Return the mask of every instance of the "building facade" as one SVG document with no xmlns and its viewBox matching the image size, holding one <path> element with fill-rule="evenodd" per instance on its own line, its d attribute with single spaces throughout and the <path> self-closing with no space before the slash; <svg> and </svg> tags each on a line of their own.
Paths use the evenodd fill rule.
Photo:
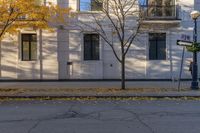
<svg viewBox="0 0 200 133">
<path fill-rule="evenodd" d="M 29 79 L 33 80 L 64 79 L 120 79 L 120 65 L 114 56 L 112 50 L 98 34 L 88 31 L 87 29 L 84 31 L 69 25 L 66 26 L 58 25 L 53 32 L 42 30 L 23 29 L 15 36 L 8 36 L 1 42 L 0 71 L 0 75 L 1 79 Z M 138 41 L 134 41 L 127 55 L 126 64 L 126 79 L 177 79 L 179 75 L 180 70 L 183 47 L 176 45 L 176 41 L 181 39 L 188 40 L 193 40 L 193 22 L 189 13 L 195 9 L 200 11 L 200 2 L 197 0 L 142 0 L 138 3 L 145 17 L 143 24 L 147 31 L 139 35 Z M 92 3 L 92 0 L 50 0 L 55 3 L 65 7 L 71 7 L 74 13 L 78 13 L 79 19 L 89 19 L 85 16 L 94 12 L 100 8 L 93 5 L 88 6 L 88 3 Z M 189 69 L 190 62 L 192 59 L 192 53 L 185 51 L 182 78 L 190 79 L 191 75 Z M 200 42 L 200 28 L 198 28 L 199 37 L 198 39 Z"/>
</svg>

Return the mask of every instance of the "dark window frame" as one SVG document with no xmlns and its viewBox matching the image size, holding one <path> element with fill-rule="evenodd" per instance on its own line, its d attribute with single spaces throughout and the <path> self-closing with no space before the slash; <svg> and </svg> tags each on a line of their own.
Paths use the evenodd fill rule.
<svg viewBox="0 0 200 133">
<path fill-rule="evenodd" d="M 167 59 L 167 55 L 166 48 L 167 50 L 166 45 L 166 33 L 149 33 L 149 41 L 148 39 L 149 45 L 149 60 L 165 60 Z M 160 51 L 158 44 L 159 46 L 159 42 L 164 42 L 165 45 L 164 46 L 165 49 L 163 54 L 164 56 L 164 58 L 159 57 L 159 49 Z M 155 50 L 157 51 L 152 51 L 153 52 L 155 52 L 155 57 L 150 55 L 153 55 L 151 54 L 151 44 L 152 46 L 151 42 L 154 42 L 153 46 L 154 44 L 155 46 Z M 151 35 L 153 35 L 153 39 L 151 39 Z M 161 38 L 158 37 L 161 35 Z"/>
<path fill-rule="evenodd" d="M 31 42 L 35 42 L 36 44 L 36 56 L 37 54 L 37 34 L 31 33 L 25 33 L 21 34 L 21 60 L 24 61 L 36 61 L 37 60 L 37 56 L 34 60 L 32 57 L 32 53 L 31 49 L 32 47 L 31 46 Z M 28 36 L 26 35 L 30 36 L 27 38 L 29 38 L 28 41 L 29 50 L 28 51 L 29 58 L 27 59 L 24 58 L 24 43 L 23 45 L 24 41 L 24 38 L 23 40 L 24 36 Z M 36 36 L 36 40 L 32 39 L 32 36 L 36 35 L 34 36 Z"/>
<path fill-rule="evenodd" d="M 99 34 L 93 33 L 87 33 L 83 34 L 83 50 L 84 48 L 83 53 L 83 60 L 86 61 L 96 61 L 100 60 L 100 38 Z M 93 37 L 95 36 L 99 39 L 96 41 L 98 41 L 97 45 L 96 43 L 95 45 L 93 41 Z M 87 51 L 85 50 L 87 46 L 85 45 L 89 45 L 90 50 L 91 50 L 89 54 L 85 52 Z M 86 44 L 86 42 L 85 37 L 88 36 L 89 36 L 89 44 Z M 98 47 L 98 51 L 96 51 L 96 47 Z"/>
</svg>

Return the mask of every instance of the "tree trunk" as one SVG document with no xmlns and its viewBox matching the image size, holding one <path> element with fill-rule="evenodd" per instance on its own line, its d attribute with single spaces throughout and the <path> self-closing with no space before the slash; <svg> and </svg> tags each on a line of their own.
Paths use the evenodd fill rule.
<svg viewBox="0 0 200 133">
<path fill-rule="evenodd" d="M 122 56 L 121 69 L 121 89 L 124 90 L 125 90 L 126 86 L 125 88 L 125 56 Z"/>
</svg>

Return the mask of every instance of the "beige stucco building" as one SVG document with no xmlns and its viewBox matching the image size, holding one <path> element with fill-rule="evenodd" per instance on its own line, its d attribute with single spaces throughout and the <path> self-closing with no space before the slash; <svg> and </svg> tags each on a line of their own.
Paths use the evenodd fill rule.
<svg viewBox="0 0 200 133">
<path fill-rule="evenodd" d="M 75 27 L 69 26 L 62 26 L 58 25 L 53 32 L 42 30 L 35 31 L 31 29 L 22 30 L 15 36 L 8 36 L 1 42 L 0 63 L 0 79 L 22 79 L 41 80 L 56 79 L 54 80 L 63 79 L 120 79 L 120 65 L 117 61 L 111 49 L 101 37 L 97 37 L 95 33 L 90 33 L 88 30 L 82 31 Z M 193 22 L 190 16 L 190 12 L 195 9 L 200 11 L 200 2 L 197 0 L 159 0 L 163 2 L 167 1 L 171 2 L 169 11 L 171 15 L 167 16 L 162 13 L 150 12 L 142 23 L 147 27 L 146 32 L 138 36 L 140 41 L 135 41 L 127 54 L 126 67 L 126 75 L 128 79 L 175 79 L 179 76 L 182 51 L 183 47 L 175 45 L 177 40 L 182 39 L 193 40 Z M 84 11 L 87 10 L 91 10 L 87 7 L 82 7 L 84 2 L 88 2 L 90 0 L 50 0 L 55 3 L 66 7 L 68 6 L 72 8 L 74 12 L 84 10 L 79 13 L 79 17 L 92 13 L 92 11 Z M 192 59 L 192 54 L 188 52 L 185 53 L 182 78 L 188 79 L 192 77 L 189 71 L 189 64 Z M 85 46 L 87 42 L 94 43 L 95 41 L 95 48 L 92 47 L 88 50 Z M 149 0 L 147 3 L 142 5 L 145 9 L 149 8 L 148 4 L 155 0 Z M 200 40 L 200 30 L 198 30 L 199 36 L 199 42 Z M 164 8 L 165 4 L 160 6 Z M 90 39 L 96 37 L 99 39 Z"/>
</svg>

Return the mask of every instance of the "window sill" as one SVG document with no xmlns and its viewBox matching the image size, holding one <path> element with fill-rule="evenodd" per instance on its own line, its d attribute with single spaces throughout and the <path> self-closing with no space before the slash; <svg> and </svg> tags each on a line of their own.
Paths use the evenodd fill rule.
<svg viewBox="0 0 200 133">
<path fill-rule="evenodd" d="M 142 23 L 145 24 L 153 24 L 151 23 L 158 24 L 168 24 L 181 23 L 181 20 L 177 19 L 144 19 Z"/>
<path fill-rule="evenodd" d="M 75 11 L 72 13 L 81 14 L 101 14 L 103 12 L 101 11 Z"/>
<path fill-rule="evenodd" d="M 100 62 L 102 60 L 82 60 L 85 62 Z"/>
<path fill-rule="evenodd" d="M 38 61 L 39 60 L 20 60 L 20 62 L 27 62 L 34 63 Z"/>
<path fill-rule="evenodd" d="M 170 61 L 166 59 L 158 59 L 152 60 L 148 59 L 148 61 Z"/>
</svg>

